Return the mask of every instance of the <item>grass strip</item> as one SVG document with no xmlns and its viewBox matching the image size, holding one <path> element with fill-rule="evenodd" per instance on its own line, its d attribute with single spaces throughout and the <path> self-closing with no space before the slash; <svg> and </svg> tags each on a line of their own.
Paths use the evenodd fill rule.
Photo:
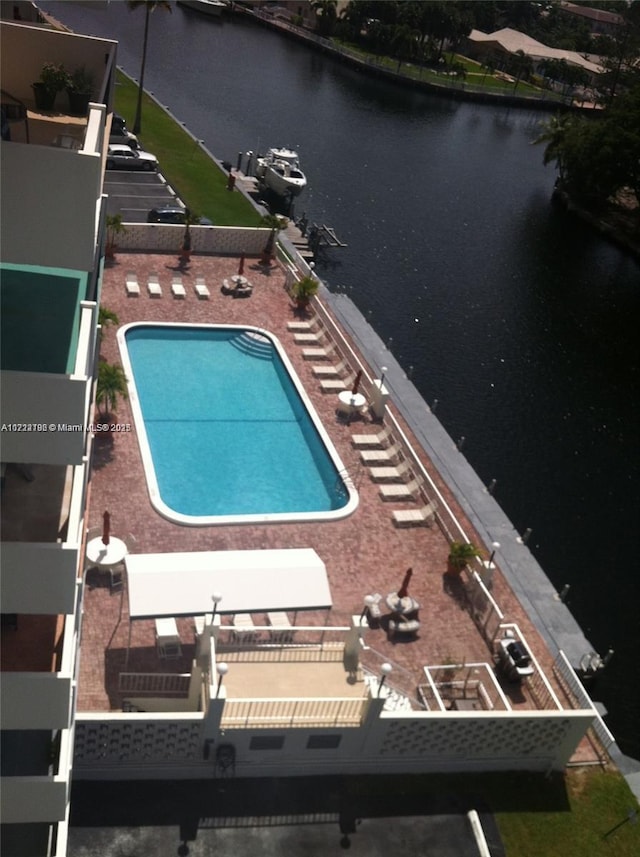
<svg viewBox="0 0 640 857">
<path fill-rule="evenodd" d="M 144 93 L 142 104 L 142 131 L 140 135 L 140 147 L 154 154 L 159 160 L 163 174 L 190 210 L 195 214 L 208 217 L 215 225 L 226 226 L 257 227 L 260 222 L 260 216 L 241 193 L 227 191 L 227 175 L 210 159 L 197 142 L 190 136 L 152 99 Z M 115 110 L 127 120 L 130 128 L 134 121 L 138 89 L 136 83 L 118 70 L 115 98 Z"/>
</svg>

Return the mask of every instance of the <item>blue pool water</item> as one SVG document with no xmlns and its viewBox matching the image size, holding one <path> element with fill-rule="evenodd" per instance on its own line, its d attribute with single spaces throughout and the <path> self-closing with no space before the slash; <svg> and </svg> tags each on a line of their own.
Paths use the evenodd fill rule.
<svg viewBox="0 0 640 857">
<path fill-rule="evenodd" d="M 273 520 L 345 516 L 353 511 L 358 498 L 350 483 L 339 476 L 344 468 L 276 340 L 253 329 L 211 326 L 134 324 L 122 329 L 119 338 L 150 495 L 155 507 L 167 516 L 187 524 L 222 523 L 234 518 L 245 520 Z"/>
</svg>

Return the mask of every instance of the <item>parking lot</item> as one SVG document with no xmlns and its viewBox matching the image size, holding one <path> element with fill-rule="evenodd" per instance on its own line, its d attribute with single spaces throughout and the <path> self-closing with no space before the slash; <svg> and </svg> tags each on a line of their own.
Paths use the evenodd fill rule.
<svg viewBox="0 0 640 857">
<path fill-rule="evenodd" d="M 148 210 L 176 201 L 177 197 L 172 188 L 168 185 L 161 172 L 149 172 L 118 170 L 106 170 L 105 175 L 104 190 L 109 196 L 106 212 L 110 215 L 121 214 L 124 222 L 146 222 Z"/>
</svg>

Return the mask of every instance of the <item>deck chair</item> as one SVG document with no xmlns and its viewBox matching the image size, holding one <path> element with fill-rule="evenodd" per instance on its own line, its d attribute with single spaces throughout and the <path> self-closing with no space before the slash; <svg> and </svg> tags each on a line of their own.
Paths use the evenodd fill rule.
<svg viewBox="0 0 640 857">
<path fill-rule="evenodd" d="M 320 383 L 321 389 L 323 393 L 339 393 L 351 387 L 355 379 L 355 375 L 351 373 L 343 379 L 323 379 Z"/>
<path fill-rule="evenodd" d="M 437 508 L 437 504 L 433 501 L 419 509 L 405 510 L 395 510 L 392 514 L 394 525 L 399 527 L 406 526 L 431 526 L 435 518 Z"/>
<path fill-rule="evenodd" d="M 374 450 L 365 450 L 361 451 L 360 455 L 362 463 L 366 465 L 372 465 L 388 463 L 390 464 L 394 462 L 402 452 L 402 445 L 396 442 L 391 446 L 386 449 Z"/>
<path fill-rule="evenodd" d="M 182 278 L 178 276 L 174 276 L 172 279 L 172 283 L 171 288 L 172 293 L 175 298 L 186 298 L 186 292 L 184 286 L 182 282 Z"/>
<path fill-rule="evenodd" d="M 302 353 L 303 359 L 308 360 L 327 360 L 331 358 L 336 349 L 336 345 L 332 344 L 330 346 L 324 347 L 315 347 L 303 348 Z"/>
<path fill-rule="evenodd" d="M 358 447 L 375 449 L 376 448 L 383 448 L 389 445 L 392 439 L 391 428 L 387 427 L 380 432 L 376 434 L 371 433 L 367 434 L 358 434 L 352 436 L 352 442 L 353 446 Z"/>
<path fill-rule="evenodd" d="M 162 290 L 160 285 L 158 275 L 149 275 L 148 282 L 148 292 L 151 297 L 162 297 Z"/>
<path fill-rule="evenodd" d="M 398 466 L 388 466 L 372 467 L 369 472 L 372 480 L 378 482 L 404 482 L 410 473 L 410 465 L 409 461 L 405 459 Z"/>
<path fill-rule="evenodd" d="M 320 323 L 318 318 L 315 317 L 309 321 L 292 321 L 287 323 L 287 330 L 294 332 L 313 332 L 314 330 Z"/>
<path fill-rule="evenodd" d="M 417 495 L 419 491 L 421 484 L 419 480 L 414 478 L 409 482 L 405 484 L 400 483 L 396 484 L 382 485 L 379 492 L 380 497 L 384 500 L 408 500 L 417 499 Z"/>
<path fill-rule="evenodd" d="M 294 333 L 294 339 L 297 344 L 305 345 L 306 344 L 310 345 L 317 344 L 319 345 L 321 342 L 323 331 L 319 330 L 314 333 Z"/>
<path fill-rule="evenodd" d="M 348 368 L 348 364 L 345 358 L 335 365 L 322 366 L 314 366 L 312 369 L 312 373 L 317 377 L 324 378 L 341 377 Z"/>
<path fill-rule="evenodd" d="M 269 632 L 271 641 L 279 643 L 288 642 L 292 641 L 294 633 L 286 612 L 268 612 L 267 617 L 269 624 L 272 628 Z"/>
<path fill-rule="evenodd" d="M 209 299 L 210 293 L 205 283 L 204 278 L 200 277 L 196 277 L 195 288 L 194 286 L 197 296 L 201 299 Z"/>
<path fill-rule="evenodd" d="M 130 296 L 140 296 L 140 287 L 135 273 L 129 272 L 126 277 L 126 283 L 125 283 L 127 295 Z"/>
<path fill-rule="evenodd" d="M 236 642 L 252 642 L 256 636 L 256 628 L 253 622 L 250 614 L 246 613 L 234 614 L 232 637 Z"/>
</svg>

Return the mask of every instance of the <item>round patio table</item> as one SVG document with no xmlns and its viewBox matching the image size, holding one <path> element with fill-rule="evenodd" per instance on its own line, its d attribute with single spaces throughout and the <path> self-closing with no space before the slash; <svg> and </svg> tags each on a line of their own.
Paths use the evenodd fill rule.
<svg viewBox="0 0 640 857">
<path fill-rule="evenodd" d="M 101 568 L 111 568 L 122 563 L 128 552 L 127 546 L 123 540 L 115 537 L 110 537 L 108 546 L 104 544 L 100 536 L 88 542 L 86 549 L 86 556 L 89 566 L 95 566 Z"/>
</svg>

